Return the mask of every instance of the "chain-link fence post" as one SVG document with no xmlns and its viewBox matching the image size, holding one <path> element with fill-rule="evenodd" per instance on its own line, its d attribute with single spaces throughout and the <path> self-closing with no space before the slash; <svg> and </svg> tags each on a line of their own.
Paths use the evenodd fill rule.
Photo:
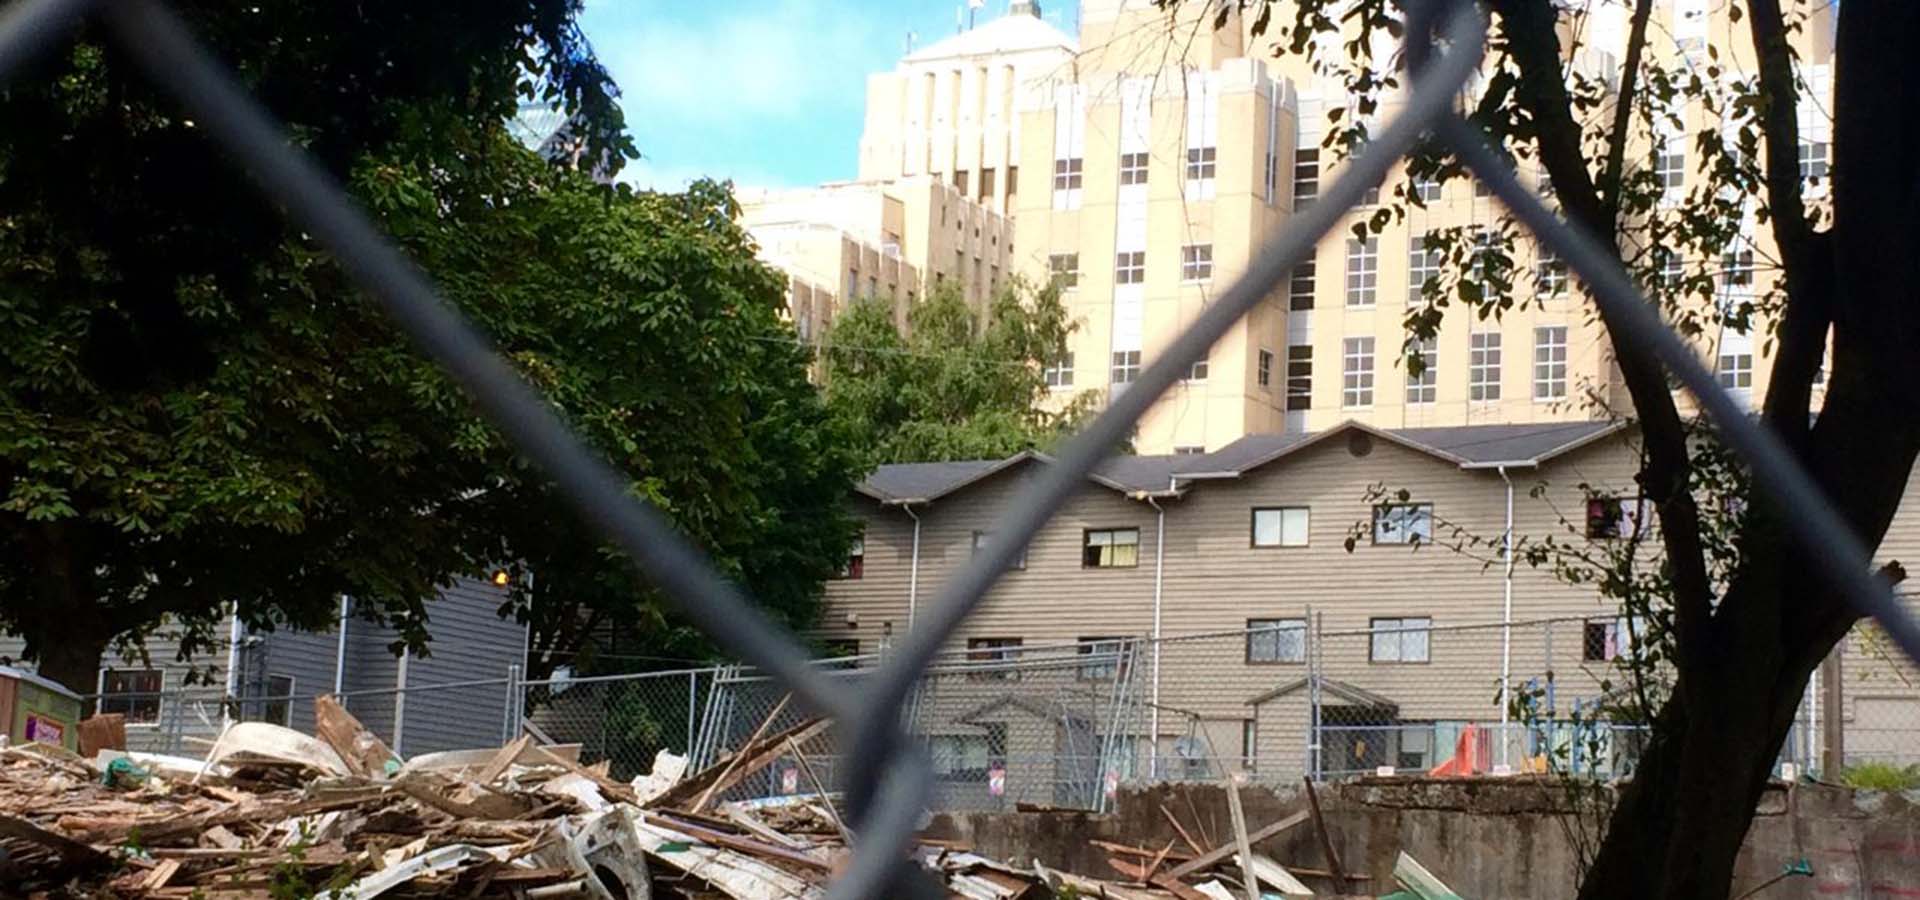
<svg viewBox="0 0 1920 900">
<path fill-rule="evenodd" d="M 513 740 L 515 736 L 515 724 L 517 720 L 517 708 L 523 689 L 521 683 L 521 665 L 511 663 L 508 667 L 506 690 L 503 706 L 503 715 L 501 741 L 503 745 Z"/>
<path fill-rule="evenodd" d="M 1310 607 L 1307 615 L 1306 658 L 1308 667 L 1307 686 L 1306 771 L 1317 781 L 1322 779 L 1322 728 L 1320 694 L 1321 682 L 1321 633 L 1323 629 L 1322 613 L 1313 612 Z"/>
</svg>

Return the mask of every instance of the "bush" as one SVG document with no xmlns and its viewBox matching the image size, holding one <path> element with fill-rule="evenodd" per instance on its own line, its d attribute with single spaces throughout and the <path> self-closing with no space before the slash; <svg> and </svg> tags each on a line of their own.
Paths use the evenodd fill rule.
<svg viewBox="0 0 1920 900">
<path fill-rule="evenodd" d="M 1887 791 L 1903 791 L 1920 788 L 1920 764 L 1902 767 L 1891 763 L 1879 762 L 1865 762 L 1845 768 L 1841 775 L 1841 782 L 1849 787 Z"/>
</svg>

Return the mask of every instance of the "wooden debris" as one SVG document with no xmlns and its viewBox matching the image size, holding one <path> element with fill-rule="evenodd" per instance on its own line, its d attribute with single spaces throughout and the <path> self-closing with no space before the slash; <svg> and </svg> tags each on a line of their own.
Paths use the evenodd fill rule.
<svg viewBox="0 0 1920 900">
<path fill-rule="evenodd" d="M 125 717 L 122 713 L 106 713 L 92 716 L 77 723 L 76 729 L 80 756 L 91 759 L 104 749 L 124 751 L 127 747 Z"/>
<path fill-rule="evenodd" d="M 1349 889 L 1349 883 L 1344 871 L 1343 865 L 1335 848 L 1323 817 L 1311 776 L 1303 776 L 1304 789 L 1309 802 L 1309 807 L 1318 840 L 1331 873 L 1331 879 L 1336 893 L 1346 893 Z"/>
<path fill-rule="evenodd" d="M 1189 834 L 1172 811 L 1161 803 L 1160 810 L 1179 836 L 1191 849 L 1196 854 L 1204 852 L 1202 845 Z"/>
<path fill-rule="evenodd" d="M 1169 873 L 1172 877 L 1181 878 L 1202 871 L 1228 859 L 1235 851 L 1235 844 L 1228 844 L 1199 855 L 1194 859 L 1173 868 Z M 1292 815 L 1258 830 L 1247 836 L 1247 843 L 1251 845 L 1264 841 L 1306 822 L 1311 817 L 1304 811 Z"/>
<path fill-rule="evenodd" d="M 763 736 L 767 729 L 785 708 L 791 698 L 791 693 L 782 696 L 772 711 L 765 716 L 745 743 L 743 750 L 732 755 L 718 776 L 710 783 L 689 808 L 693 812 L 698 812 L 705 807 L 717 791 L 722 789 L 722 783 L 729 785 L 734 782 L 728 780 L 739 766 L 742 760 L 746 758 L 744 747 L 753 747 Z"/>
<path fill-rule="evenodd" d="M 1423 900 L 1462 900 L 1455 892 L 1407 853 L 1402 851 L 1397 858 L 1393 873 L 1395 880 L 1404 888 Z"/>
<path fill-rule="evenodd" d="M 714 797 L 759 771 L 785 753 L 787 740 L 801 744 L 826 731 L 831 722 L 824 719 L 810 719 L 787 730 L 748 743 L 724 762 L 688 776 L 653 800 L 651 805 L 658 807 L 682 808 L 697 812 L 696 800 L 701 797 Z"/>
<path fill-rule="evenodd" d="M 1242 868 L 1244 888 L 1247 894 L 1247 900 L 1261 900 L 1260 892 L 1253 863 L 1251 848 L 1239 792 L 1239 778 L 1231 774 L 1226 777 L 1225 792 L 1228 802 L 1237 851 L 1236 858 Z"/>
<path fill-rule="evenodd" d="M 394 755 L 380 739 L 367 729 L 332 695 L 321 695 L 314 699 L 315 734 L 334 750 L 353 774 L 370 778 L 379 778 L 387 775 L 387 764 L 395 759 Z"/>
</svg>

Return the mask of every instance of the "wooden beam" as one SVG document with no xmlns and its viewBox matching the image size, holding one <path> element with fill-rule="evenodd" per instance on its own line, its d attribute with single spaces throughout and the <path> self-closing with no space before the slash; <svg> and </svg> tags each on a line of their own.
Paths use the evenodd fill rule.
<svg viewBox="0 0 1920 900">
<path fill-rule="evenodd" d="M 1311 776 L 1302 776 L 1314 827 L 1329 868 L 1332 874 L 1331 879 L 1336 893 L 1349 893 L 1349 885 L 1342 863 L 1333 845 L 1331 837 L 1324 821 Z"/>
<path fill-rule="evenodd" d="M 1249 900 L 1262 900 L 1242 806 L 1238 790 L 1239 782 L 1235 775 L 1229 774 L 1226 779 L 1225 790 L 1228 801 L 1231 823 L 1234 833 L 1235 845 L 1243 876 L 1243 884 Z"/>
<path fill-rule="evenodd" d="M 1228 844 L 1216 848 L 1170 870 L 1168 874 L 1176 878 L 1181 878 L 1223 862 L 1235 852 L 1235 844 Z M 1249 845 L 1261 842 L 1307 822 L 1311 815 L 1305 811 L 1301 811 L 1260 829 L 1247 836 Z"/>
<path fill-rule="evenodd" d="M 1203 847 L 1190 835 L 1177 818 L 1163 803 L 1159 805 L 1160 810 L 1182 840 L 1197 854 L 1205 852 Z"/>
</svg>

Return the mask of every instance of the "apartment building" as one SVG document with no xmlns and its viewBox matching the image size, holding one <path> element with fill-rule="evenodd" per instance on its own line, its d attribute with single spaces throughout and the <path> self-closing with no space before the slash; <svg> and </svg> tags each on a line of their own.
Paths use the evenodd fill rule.
<svg viewBox="0 0 1920 900">
<path fill-rule="evenodd" d="M 1596 548 L 1623 547 L 1652 526 L 1635 494 L 1636 436 L 1626 425 L 1596 421 L 1388 429 L 1351 421 L 1307 435 L 1252 435 L 1206 455 L 1119 456 L 1103 464 L 1033 540 L 952 638 L 951 651 L 983 664 L 1059 658 L 1062 646 L 1087 654 L 1129 648 L 1096 674 L 1050 680 L 1042 663 L 1032 675 L 985 674 L 922 692 L 916 722 L 963 743 L 982 734 L 967 711 L 986 706 L 991 690 L 1007 704 L 1106 711 L 1129 690 L 1136 713 L 1085 726 L 1109 742 L 1105 761 L 1131 775 L 1188 755 L 1200 744 L 1215 770 L 1260 767 L 1261 774 L 1295 778 L 1307 766 L 1309 709 L 1320 709 L 1326 771 L 1369 771 L 1377 764 L 1424 768 L 1444 759 L 1461 729 L 1502 722 L 1501 675 L 1516 692 L 1540 687 L 1551 716 L 1598 705 L 1623 679 L 1611 661 L 1632 648 L 1634 627 L 1590 588 L 1571 585 L 1522 557 L 1509 572 L 1499 550 L 1509 527 L 1523 549 L 1549 537 Z M 1025 453 L 1004 459 L 881 466 L 850 503 L 865 523 L 864 539 L 843 578 L 829 583 L 818 633 L 843 652 L 885 653 L 920 616 L 939 587 L 994 538 L 994 523 L 1050 464 L 1045 455 Z M 1920 729 L 1916 672 L 1863 630 L 1847 643 L 1845 715 L 1855 756 L 1894 753 Z M 1055 728 L 1028 717 L 998 726 L 997 756 L 1058 767 Z M 1915 484 L 1880 553 L 1887 560 L 1920 555 L 1920 484 Z M 1110 689 L 1115 670 L 1137 672 L 1128 686 Z M 1352 716 L 1344 744 L 1337 733 L 1341 715 Z"/>
<path fill-rule="evenodd" d="M 1086 0 L 1080 6 L 1080 54 L 1049 83 L 1017 92 L 1020 168 L 1050 175 L 1013 198 L 1018 222 L 1015 269 L 1060 283 L 1079 326 L 1058 380 L 1060 392 L 1122 392 L 1171 340 L 1342 167 L 1328 131 L 1358 114 L 1341 83 L 1294 54 L 1276 57 L 1273 34 L 1257 38 L 1235 16 L 1215 30 L 1210 9 L 1190 4 L 1171 17 L 1144 0 Z M 1397 170 L 1368 203 L 1353 210 L 1279 291 L 1262 302 L 1145 415 L 1135 439 L 1145 453 L 1213 451 L 1249 434 L 1318 431 L 1350 418 L 1388 429 L 1595 419 L 1629 408 L 1604 335 L 1565 264 L 1522 237 L 1513 250 L 1516 307 L 1494 320 L 1453 313 L 1420 352 L 1426 371 L 1408 373 L 1405 318 L 1426 291 L 1455 289 L 1439 281 L 1442 257 L 1428 237 L 1454 232 L 1489 241 L 1504 219 L 1500 205 L 1467 180 L 1413 183 Z M 1659 0 L 1651 57 L 1707 73 L 1711 44 L 1715 78 L 1727 84 L 1751 69 L 1744 25 L 1709 0 Z M 1764 296 L 1774 279 L 1769 235 L 1748 207 L 1735 245 L 1718 259 L 1671 258 L 1662 274 L 1711 273 L 1718 303 L 1735 308 Z M 1796 34 L 1808 87 L 1800 108 L 1808 137 L 1800 154 L 1817 203 L 1824 188 L 1831 81 L 1831 16 L 1807 4 L 1807 25 Z M 1613 80 L 1626 38 L 1626 9 L 1592 2 L 1578 21 L 1568 12 L 1569 65 L 1603 85 Z M 1726 386 L 1747 400 L 1764 392 L 1769 363 L 1763 321 L 1743 331 L 1730 328 L 1700 336 L 1701 351 Z M 1720 126 L 1698 106 L 1676 111 L 1686 127 L 1664 129 L 1660 147 L 1635 147 L 1666 183 L 1668 206 L 1685 203 L 1703 165 L 1691 136 Z M 1374 237 L 1356 238 L 1350 228 L 1406 194 L 1422 201 Z M 1378 66 L 1390 64 L 1395 42 L 1381 35 Z M 1390 119 L 1397 102 L 1389 96 L 1374 121 Z M 1545 182 L 1523 161 L 1522 179 Z M 1341 35 L 1322 40 L 1335 53 Z"/>
</svg>

